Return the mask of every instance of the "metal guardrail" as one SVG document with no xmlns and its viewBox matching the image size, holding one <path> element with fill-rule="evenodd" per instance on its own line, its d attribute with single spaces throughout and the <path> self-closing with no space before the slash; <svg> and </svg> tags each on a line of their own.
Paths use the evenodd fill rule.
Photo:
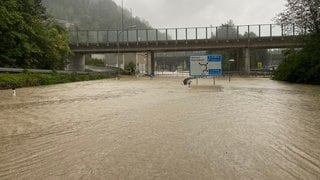
<svg viewBox="0 0 320 180">
<path fill-rule="evenodd" d="M 200 27 L 178 28 L 142 29 L 133 29 L 121 31 L 122 30 L 81 30 L 76 28 L 72 30 L 69 30 L 69 43 L 73 45 L 94 44 L 107 44 L 105 45 L 121 43 L 138 43 L 142 42 L 146 43 L 157 42 L 182 41 L 207 40 L 220 41 L 237 40 L 262 38 L 285 37 L 293 37 L 306 34 L 306 29 L 298 29 L 294 24 L 290 25 L 274 24 L 259 24 L 257 25 L 219 26 L 211 27 Z"/>
</svg>

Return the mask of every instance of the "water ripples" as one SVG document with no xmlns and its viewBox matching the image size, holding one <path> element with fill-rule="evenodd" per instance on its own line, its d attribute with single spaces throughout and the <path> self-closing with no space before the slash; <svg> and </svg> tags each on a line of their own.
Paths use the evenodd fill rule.
<svg viewBox="0 0 320 180">
<path fill-rule="evenodd" d="M 320 103 L 320 87 L 287 84 L 264 79 L 233 79 L 230 83 L 224 79 L 217 79 L 215 88 L 210 79 L 200 79 L 197 87 L 194 83 L 190 88 L 181 85 L 182 79 L 173 78 L 165 79 L 124 79 L 119 81 L 107 80 L 18 89 L 16 97 L 12 97 L 10 90 L 0 91 L 0 179 L 320 179 Z"/>
</svg>

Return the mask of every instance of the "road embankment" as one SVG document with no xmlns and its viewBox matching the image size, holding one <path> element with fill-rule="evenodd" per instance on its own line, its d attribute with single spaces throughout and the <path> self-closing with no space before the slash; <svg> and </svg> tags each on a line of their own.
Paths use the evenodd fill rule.
<svg viewBox="0 0 320 180">
<path fill-rule="evenodd" d="M 27 87 L 45 85 L 49 85 L 63 83 L 68 83 L 72 82 L 85 81 L 103 79 L 110 78 L 114 77 L 114 75 L 106 74 L 83 74 L 73 73 L 67 74 L 51 73 L 47 74 L 41 73 L 31 73 L 25 72 L 27 73 L 0 73 L 0 89 L 9 89 L 13 87 L 19 88 L 22 87 Z"/>
</svg>

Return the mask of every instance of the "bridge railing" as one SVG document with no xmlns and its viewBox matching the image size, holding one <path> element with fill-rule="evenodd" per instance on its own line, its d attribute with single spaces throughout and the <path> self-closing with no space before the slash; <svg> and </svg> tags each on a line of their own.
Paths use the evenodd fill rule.
<svg viewBox="0 0 320 180">
<path fill-rule="evenodd" d="M 306 33 L 306 31 L 297 28 L 294 24 L 285 26 L 280 24 L 262 24 L 258 25 L 221 26 L 180 28 L 152 29 L 134 29 L 121 31 L 119 30 L 80 30 L 78 29 L 69 31 L 69 43 L 79 45 L 88 44 L 108 44 L 106 45 L 121 43 L 142 43 L 165 42 L 195 41 L 199 40 L 214 41 L 226 41 L 248 39 L 246 40 L 261 38 L 286 37 L 290 36 L 294 37 Z"/>
</svg>

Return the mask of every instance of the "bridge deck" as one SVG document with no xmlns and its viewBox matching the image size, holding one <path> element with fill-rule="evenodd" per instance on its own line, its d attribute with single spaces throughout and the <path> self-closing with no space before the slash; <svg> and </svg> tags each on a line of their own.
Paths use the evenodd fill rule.
<svg viewBox="0 0 320 180">
<path fill-rule="evenodd" d="M 270 24 L 267 25 L 226 26 L 212 27 L 180 28 L 158 29 L 150 29 L 118 30 L 114 31 L 106 30 L 78 30 L 70 31 L 70 36 L 69 43 L 72 50 L 79 53 L 107 53 L 128 52 L 157 51 L 195 51 L 200 50 L 223 49 L 246 48 L 279 48 L 300 47 L 304 44 L 300 36 L 304 31 L 297 30 L 295 26 L 289 26 Z"/>
<path fill-rule="evenodd" d="M 272 39 L 268 38 L 264 38 L 245 40 L 228 40 L 224 41 L 206 40 L 170 41 L 144 42 L 133 42 L 119 43 L 119 47 L 117 43 L 99 43 L 73 44 L 69 44 L 73 52 L 86 53 L 106 53 L 129 52 L 137 52 L 152 51 L 156 52 L 163 51 L 197 51 L 201 50 L 224 49 L 249 48 L 256 48 L 254 49 L 263 48 L 281 48 L 300 47 L 305 43 L 300 39 L 289 37 L 273 37 Z"/>
</svg>

